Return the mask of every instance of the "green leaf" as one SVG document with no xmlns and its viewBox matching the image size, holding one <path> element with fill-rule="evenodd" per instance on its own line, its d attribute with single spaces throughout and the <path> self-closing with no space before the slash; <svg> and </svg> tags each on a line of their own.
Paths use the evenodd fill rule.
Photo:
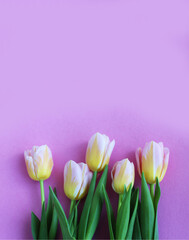
<svg viewBox="0 0 189 240">
<path fill-rule="evenodd" d="M 56 237 L 57 230 L 58 226 L 58 216 L 55 208 L 53 208 L 53 211 L 51 224 L 49 232 L 49 239 L 55 239 Z"/>
<path fill-rule="evenodd" d="M 126 237 L 128 227 L 129 223 L 130 213 L 130 208 L 131 190 L 131 184 L 128 191 L 128 193 L 127 190 L 125 190 L 122 202 L 120 207 L 118 211 L 116 225 L 116 239 L 125 239 Z"/>
<path fill-rule="evenodd" d="M 53 203 L 54 203 L 54 206 L 56 210 L 56 212 L 58 216 L 59 221 L 62 233 L 64 239 L 73 239 L 73 238 L 70 232 L 70 228 L 66 216 L 62 207 L 58 200 L 51 187 L 49 187 Z"/>
<path fill-rule="evenodd" d="M 134 227 L 133 236 L 132 238 L 135 239 L 142 239 L 140 224 L 140 215 L 141 203 L 139 199 L 138 201 L 138 206 L 136 218 Z"/>
<path fill-rule="evenodd" d="M 104 198 L 103 190 L 102 187 L 105 186 L 106 186 L 108 170 L 108 165 L 106 165 L 104 169 L 103 173 L 98 184 L 93 198 L 90 212 L 89 217 L 87 229 L 86 238 L 91 240 L 96 230 L 100 217 L 102 209 Z"/>
<path fill-rule="evenodd" d="M 142 224 L 141 223 L 141 228 L 142 238 L 145 239 L 152 239 L 153 237 L 153 230 L 154 222 L 155 218 L 154 207 L 150 193 L 149 189 L 144 176 L 144 173 L 142 173 L 142 177 L 141 192 L 141 206 L 140 217 L 141 217 L 140 221 Z"/>
<path fill-rule="evenodd" d="M 43 202 L 42 210 L 41 219 L 40 227 L 39 231 L 39 235 L 38 239 L 48 239 L 48 232 L 47 223 L 47 219 L 45 209 L 45 202 Z"/>
<path fill-rule="evenodd" d="M 92 178 L 89 189 L 85 202 L 82 213 L 80 219 L 78 230 L 78 238 L 80 239 L 84 239 L 86 238 L 86 234 L 88 221 L 92 201 L 95 188 L 97 173 L 96 171 L 95 171 Z"/>
<path fill-rule="evenodd" d="M 136 239 L 137 240 L 142 239 L 140 227 L 139 218 L 138 213 L 135 220 L 135 222 L 134 229 L 132 239 Z"/>
<path fill-rule="evenodd" d="M 139 189 L 136 189 L 133 193 L 131 199 L 131 204 L 130 208 L 131 214 L 130 214 L 131 216 L 129 224 L 129 229 L 128 227 L 127 235 L 126 239 L 132 239 L 134 226 L 136 218 L 138 206 L 139 194 Z"/>
<path fill-rule="evenodd" d="M 38 239 L 39 230 L 40 226 L 40 221 L 36 215 L 32 212 L 31 215 L 31 227 L 33 239 Z"/>
<path fill-rule="evenodd" d="M 49 232 L 49 239 L 55 239 L 57 231 L 58 225 L 58 217 L 55 209 L 53 205 L 52 198 L 49 190 L 49 194 L 47 207 L 46 211 L 47 219 L 47 224 Z M 57 193 L 56 188 L 54 188 L 54 192 L 57 198 Z"/>
<path fill-rule="evenodd" d="M 108 195 L 104 186 L 103 185 L 103 190 L 105 201 L 107 214 L 108 222 L 110 237 L 110 239 L 115 239 L 114 234 L 115 236 L 115 217 L 113 211 Z"/>
<path fill-rule="evenodd" d="M 47 219 L 47 223 L 48 229 L 50 229 L 51 221 L 52 221 L 53 207 L 51 196 L 50 192 L 49 190 L 48 202 L 46 211 Z"/>
<path fill-rule="evenodd" d="M 161 193 L 159 182 L 157 177 L 156 182 L 156 186 L 155 191 L 154 202 L 155 216 L 154 231 L 154 239 L 159 239 L 158 229 L 158 225 L 157 212 L 158 205 Z"/>
</svg>

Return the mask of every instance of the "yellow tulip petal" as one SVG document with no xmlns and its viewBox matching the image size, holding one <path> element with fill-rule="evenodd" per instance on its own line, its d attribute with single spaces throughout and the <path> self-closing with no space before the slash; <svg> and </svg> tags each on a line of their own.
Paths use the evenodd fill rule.
<svg viewBox="0 0 189 240">
<path fill-rule="evenodd" d="M 71 160 L 68 162 L 67 162 L 64 168 L 64 191 L 67 197 L 71 199 L 78 200 L 82 198 L 87 194 L 92 177 L 92 171 L 91 173 L 87 165 L 88 164 L 81 163 L 77 164 L 77 163 Z"/>
<path fill-rule="evenodd" d="M 89 188 L 93 173 L 92 175 L 92 172 L 88 171 L 90 170 L 88 169 L 83 179 L 83 181 L 79 192 L 77 196 L 77 200 L 81 199 L 86 196 L 87 193 Z M 86 164 L 86 168 L 88 168 L 87 166 Z"/>
<path fill-rule="evenodd" d="M 37 148 L 34 154 L 34 166 L 36 173 L 38 179 L 43 180 L 44 180 L 50 177 L 52 171 L 53 165 L 52 155 L 50 149 L 46 146 L 48 145 L 44 145 Z"/>
<path fill-rule="evenodd" d="M 109 164 L 110 157 L 114 148 L 115 144 L 115 140 L 114 139 L 111 143 L 110 141 L 110 144 L 108 144 L 106 152 L 103 160 L 101 165 L 99 169 L 99 171 L 102 171 L 107 164 Z"/>
<path fill-rule="evenodd" d="M 110 144 L 110 142 L 109 137 L 104 134 L 97 133 L 93 135 L 89 141 L 87 148 L 86 155 L 86 162 L 89 167 L 92 171 L 98 171 L 98 172 L 103 170 L 106 164 L 107 165 L 109 162 L 110 156 L 114 147 L 115 143 L 114 139 Z"/>
<path fill-rule="evenodd" d="M 78 164 L 71 160 L 72 161 L 67 162 L 64 169 L 64 191 L 67 197 L 71 199 L 76 199 L 77 196 L 81 187 L 82 181 L 82 174 L 81 169 Z"/>
<path fill-rule="evenodd" d="M 151 184 L 155 183 L 157 177 L 159 178 L 161 171 L 163 163 L 163 154 L 161 146 L 157 143 L 153 141 L 151 142 L 146 144 L 143 150 L 142 157 L 142 170 L 144 173 L 145 178 L 148 183 Z"/>
<path fill-rule="evenodd" d="M 30 177 L 32 179 L 36 181 L 38 180 L 35 173 L 34 169 L 33 160 L 31 156 L 29 156 L 29 151 L 25 151 L 24 155 L 25 157 L 25 161 L 27 170 Z"/>
<path fill-rule="evenodd" d="M 44 180 L 50 177 L 52 171 L 53 165 L 52 154 L 50 150 L 47 145 L 43 145 L 39 147 L 37 146 L 33 146 L 32 150 L 28 150 L 24 152 L 25 161 L 29 176 L 34 180 Z"/>
<path fill-rule="evenodd" d="M 87 149 L 86 156 L 86 162 L 89 167 L 92 171 L 98 171 L 102 163 L 103 158 L 105 153 L 106 144 L 105 140 L 101 134 L 97 133 L 98 134 L 93 135 L 89 142 Z"/>
<path fill-rule="evenodd" d="M 119 193 L 123 193 L 124 191 L 124 187 L 126 186 L 127 190 L 129 188 L 130 184 L 134 185 L 134 179 L 135 175 L 134 171 L 134 167 L 133 163 L 131 163 L 128 159 L 124 159 L 124 160 L 117 162 L 114 166 L 111 173 L 112 179 L 112 186 L 115 192 Z"/>
</svg>

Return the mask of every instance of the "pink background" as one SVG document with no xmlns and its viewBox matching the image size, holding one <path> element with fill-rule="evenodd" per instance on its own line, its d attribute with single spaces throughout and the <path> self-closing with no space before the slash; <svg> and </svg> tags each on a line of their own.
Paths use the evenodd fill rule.
<svg viewBox="0 0 189 240">
<path fill-rule="evenodd" d="M 0 2 L 0 133 L 0 185 L 1 189 L 0 200 L 1 215 L 0 220 L 0 238 L 31 238 L 30 219 L 31 210 L 39 215 L 41 209 L 39 184 L 31 180 L 27 174 L 23 156 L 23 151 L 35 145 L 48 144 L 52 151 L 55 165 L 50 179 L 45 182 L 46 196 L 48 195 L 48 185 L 56 186 L 58 190 L 58 196 L 67 214 L 70 202 L 65 196 L 62 188 L 63 182 L 63 169 L 66 161 L 72 159 L 76 161 L 84 161 L 87 143 L 92 134 L 98 131 L 107 134 L 111 139 L 115 138 L 116 143 L 110 164 L 109 172 L 115 161 L 128 157 L 135 163 L 134 153 L 137 147 L 143 147 L 147 140 L 164 141 L 165 146 L 169 147 L 171 152 L 168 170 L 164 179 L 161 183 L 162 195 L 159 206 L 159 232 L 160 238 L 189 238 L 188 227 L 189 206 L 188 202 L 189 196 L 188 186 L 189 176 L 188 172 L 189 166 L 188 152 L 189 148 L 189 95 L 189 1 L 140 1 L 115 1 L 111 0 L 75 1 L 8 1 Z M 105 209 L 103 209 L 102 217 L 95 238 L 108 238 L 107 218 Z M 110 173 L 107 186 L 115 211 L 118 197 L 111 188 Z M 136 186 L 139 185 L 139 178 L 136 171 Z"/>
</svg>

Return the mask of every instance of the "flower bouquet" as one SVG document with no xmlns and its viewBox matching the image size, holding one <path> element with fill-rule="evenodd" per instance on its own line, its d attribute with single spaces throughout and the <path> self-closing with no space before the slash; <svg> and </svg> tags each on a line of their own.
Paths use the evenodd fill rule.
<svg viewBox="0 0 189 240">
<path fill-rule="evenodd" d="M 134 189 L 135 171 L 134 164 L 129 161 L 129 159 L 124 159 L 115 163 L 111 171 L 112 187 L 115 192 L 119 194 L 119 198 L 116 217 L 115 215 L 106 188 L 109 161 L 115 145 L 115 140 L 110 141 L 109 137 L 103 134 L 97 133 L 91 137 L 88 143 L 86 154 L 86 163 L 77 163 L 71 160 L 66 163 L 64 169 L 64 191 L 66 195 L 70 200 L 70 210 L 67 217 L 58 199 L 56 189 L 49 186 L 49 192 L 48 201 L 45 200 L 44 187 L 44 180 L 50 177 L 53 167 L 53 161 L 51 151 L 47 145 L 32 148 L 24 153 L 27 170 L 30 177 L 35 181 L 39 181 L 41 190 L 41 202 L 42 206 L 41 215 L 39 219 L 32 211 L 31 218 L 31 228 L 33 239 L 56 239 L 58 224 L 59 223 L 61 230 L 63 239 L 92 239 L 96 231 L 98 231 L 98 225 L 101 215 L 103 204 L 105 203 L 107 215 L 110 239 L 158 239 L 158 229 L 157 210 L 160 197 L 160 187 L 159 182 L 162 181 L 167 169 L 169 157 L 169 149 L 163 147 L 163 144 L 152 141 L 146 144 L 143 150 L 140 147 L 136 152 L 137 169 L 141 178 L 141 198 L 139 195 L 139 188 Z M 78 216 L 78 209 L 79 203 L 84 200 L 84 204 L 80 216 Z"/>
</svg>

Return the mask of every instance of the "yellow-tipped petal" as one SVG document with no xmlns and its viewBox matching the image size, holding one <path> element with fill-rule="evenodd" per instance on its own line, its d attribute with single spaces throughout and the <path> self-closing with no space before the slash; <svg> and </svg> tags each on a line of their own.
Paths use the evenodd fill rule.
<svg viewBox="0 0 189 240">
<path fill-rule="evenodd" d="M 81 187 L 82 183 L 82 173 L 80 168 L 78 164 L 71 160 L 70 161 L 66 163 L 64 170 L 64 191 L 67 197 L 71 199 L 76 199 L 77 196 Z"/>
<path fill-rule="evenodd" d="M 164 159 L 164 150 L 167 149 L 163 147 L 163 143 L 157 143 L 153 141 L 151 141 L 145 145 L 144 149 L 136 152 L 136 158 L 139 175 L 141 176 L 141 172 L 144 172 L 145 180 L 146 178 L 147 183 L 152 184 L 156 182 L 156 178 L 158 178 L 160 182 L 162 180 L 166 171 L 167 167 L 166 161 Z M 167 158 L 169 158 L 169 155 L 167 155 Z"/>
<path fill-rule="evenodd" d="M 92 176 L 92 172 L 90 172 L 88 167 L 87 164 L 81 163 L 77 164 L 77 163 L 71 160 L 70 161 L 66 163 L 64 170 L 64 191 L 67 197 L 74 200 L 78 200 L 82 198 L 87 194 Z"/>
<path fill-rule="evenodd" d="M 29 156 L 29 152 L 27 151 L 26 150 L 24 154 L 25 158 L 25 161 L 27 170 L 30 177 L 32 179 L 36 181 L 38 180 L 35 173 L 34 168 L 33 160 L 31 156 Z"/>
<path fill-rule="evenodd" d="M 50 176 L 52 171 L 53 165 L 52 154 L 50 150 L 47 146 L 48 145 L 43 145 L 45 146 L 38 147 L 35 153 L 34 152 L 34 157 L 35 161 L 34 164 L 36 168 L 36 174 L 38 179 L 43 180 L 48 179 Z"/>
<path fill-rule="evenodd" d="M 107 164 L 109 164 L 109 161 L 113 150 L 115 145 L 115 140 L 113 140 L 107 147 L 107 148 L 104 158 L 102 162 L 102 164 L 99 169 L 99 171 L 102 171 Z"/>
<path fill-rule="evenodd" d="M 148 183 L 151 184 L 155 183 L 156 181 L 156 177 L 160 178 L 159 177 L 161 172 L 163 161 L 163 154 L 160 146 L 156 143 L 152 141 L 153 142 L 147 143 L 143 151 L 142 160 L 142 170 L 144 173 L 145 178 Z"/>
<path fill-rule="evenodd" d="M 27 169 L 29 176 L 34 180 L 38 180 L 36 181 L 43 180 L 44 180 L 50 177 L 53 167 L 52 153 L 51 152 L 47 145 L 45 145 L 38 147 L 39 146 L 35 146 L 30 150 L 25 151 L 24 155 Z"/>
<path fill-rule="evenodd" d="M 78 200 L 83 198 L 87 194 L 90 184 L 92 177 L 92 171 L 91 173 L 87 165 L 87 164 L 82 163 L 84 166 L 84 168 L 82 168 L 82 183 L 78 196 L 77 194 L 77 198 Z"/>
<path fill-rule="evenodd" d="M 98 134 L 93 135 L 89 142 L 87 149 L 86 158 L 86 162 L 89 167 L 92 171 L 98 171 L 102 163 L 103 158 L 104 156 L 106 144 L 105 146 L 105 140 L 101 134 L 97 133 Z"/>
<path fill-rule="evenodd" d="M 86 153 L 86 162 L 89 168 L 93 171 L 101 171 L 104 169 L 105 165 L 109 163 L 110 156 L 112 151 L 115 144 L 115 141 L 110 142 L 109 138 L 105 135 L 103 134 L 97 133 L 93 135 L 89 141 Z"/>
<path fill-rule="evenodd" d="M 130 185 L 134 185 L 135 172 L 134 169 L 134 164 L 129 161 L 128 159 L 124 159 L 124 160 L 117 162 L 115 164 L 113 168 L 111 173 L 112 181 L 112 186 L 115 192 L 119 193 L 123 193 L 124 191 L 125 185 L 127 189 L 128 189 Z"/>
</svg>

